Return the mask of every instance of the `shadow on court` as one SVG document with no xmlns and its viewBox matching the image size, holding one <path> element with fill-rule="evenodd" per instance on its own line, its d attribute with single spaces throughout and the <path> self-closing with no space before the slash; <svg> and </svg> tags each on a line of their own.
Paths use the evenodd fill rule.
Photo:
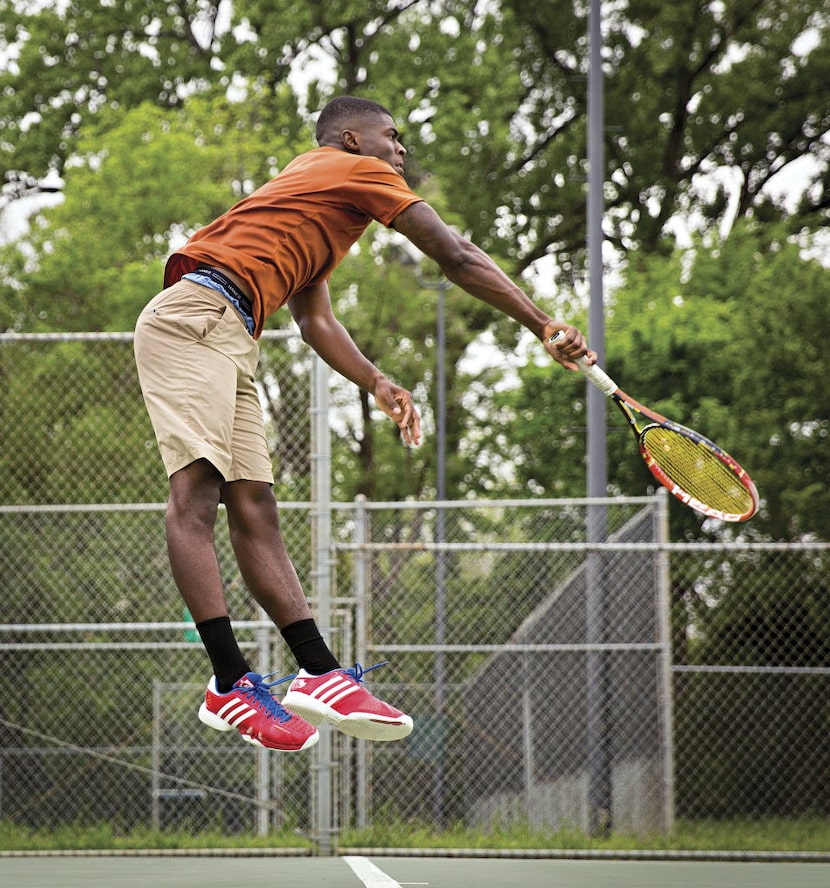
<svg viewBox="0 0 830 888">
<path fill-rule="evenodd" d="M 292 858 L 193 857 L 33 856 L 29 857 L 0 857 L 0 884 L 6 888 L 180 888 L 226 888 L 230 885 L 243 885 L 247 888 L 286 886 L 297 888 L 504 888 L 699 888 L 825 888 L 830 885 L 830 863 L 755 863 L 751 862 L 567 860 L 374 857 Z"/>
</svg>

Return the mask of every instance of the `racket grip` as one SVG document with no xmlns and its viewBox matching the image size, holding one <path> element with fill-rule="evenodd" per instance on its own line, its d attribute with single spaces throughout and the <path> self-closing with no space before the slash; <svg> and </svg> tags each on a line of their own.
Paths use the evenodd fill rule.
<svg viewBox="0 0 830 888">
<path fill-rule="evenodd" d="M 596 364 L 590 364 L 585 356 L 583 356 L 574 360 L 586 378 L 605 394 L 609 396 L 618 390 L 616 382 L 601 368 Z M 553 344 L 560 339 L 562 335 L 562 331 L 557 331 L 548 341 Z"/>
<path fill-rule="evenodd" d="M 576 362 L 580 369 L 589 380 L 608 397 L 618 390 L 616 382 L 601 368 L 597 364 L 590 365 L 584 356 L 577 359 Z"/>
</svg>

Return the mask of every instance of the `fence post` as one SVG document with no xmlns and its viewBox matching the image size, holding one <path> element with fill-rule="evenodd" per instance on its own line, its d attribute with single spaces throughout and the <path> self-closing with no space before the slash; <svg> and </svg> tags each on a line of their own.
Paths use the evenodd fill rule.
<svg viewBox="0 0 830 888">
<path fill-rule="evenodd" d="M 525 813 L 528 824 L 535 823 L 533 813 L 535 793 L 535 772 L 533 730 L 533 712 L 531 700 L 530 688 L 526 685 L 522 692 L 522 736 L 525 798 Z M 527 660 L 527 655 L 523 655 L 523 665 Z"/>
<path fill-rule="evenodd" d="M 312 567 L 311 572 L 312 590 L 317 606 L 317 617 L 321 632 L 331 644 L 331 593 L 332 589 L 331 538 L 331 445 L 329 423 L 329 371 L 322 359 L 315 354 L 312 360 L 311 401 L 312 547 Z M 315 816 L 313 820 L 313 840 L 316 853 L 320 855 L 330 855 L 334 853 L 335 828 L 332 803 L 332 742 L 330 725 L 324 723 L 319 726 L 320 739 L 312 751 L 312 767 L 316 776 L 313 785 L 317 803 L 312 805 Z"/>
<path fill-rule="evenodd" d="M 609 697 L 606 652 L 601 648 L 606 639 L 606 557 L 603 551 L 589 548 L 591 543 L 605 543 L 607 539 L 607 509 L 604 503 L 595 500 L 588 503 L 586 512 L 588 549 L 585 564 L 586 592 L 585 611 L 587 652 L 586 658 L 586 751 L 588 782 L 588 835 L 593 836 L 607 836 L 612 828 L 612 782 L 609 755 Z"/>
<path fill-rule="evenodd" d="M 161 684 L 160 680 L 153 680 L 153 687 L 152 751 L 151 756 L 151 824 L 154 831 L 159 832 L 161 828 L 160 781 L 161 765 Z"/>
<path fill-rule="evenodd" d="M 267 835 L 271 825 L 271 812 L 269 807 L 270 795 L 270 775 L 271 761 L 276 758 L 268 749 L 262 748 L 257 750 L 256 757 L 256 797 L 257 801 L 256 830 L 258 835 Z M 264 625 L 256 630 L 256 638 L 259 662 L 263 664 L 270 662 L 270 630 Z M 265 616 L 264 612 L 260 612 L 260 618 Z"/>
<path fill-rule="evenodd" d="M 358 495 L 355 499 L 356 504 L 354 530 L 354 543 L 359 547 L 355 550 L 353 565 L 353 577 L 355 604 L 355 645 L 356 661 L 366 663 L 368 633 L 368 615 L 370 579 L 369 554 L 361 548 L 370 540 L 369 518 L 365 495 Z M 356 821 L 358 828 L 365 828 L 368 824 L 370 782 L 369 777 L 369 750 L 367 742 L 363 740 L 356 740 Z"/>
<path fill-rule="evenodd" d="M 672 832 L 674 825 L 675 793 L 673 729 L 672 646 L 671 619 L 671 581 L 669 552 L 666 547 L 669 539 L 668 491 L 661 487 L 656 494 L 656 535 L 659 545 L 657 571 L 657 621 L 660 656 L 658 680 L 658 695 L 659 715 L 662 750 L 662 816 L 664 832 L 668 834 Z"/>
</svg>

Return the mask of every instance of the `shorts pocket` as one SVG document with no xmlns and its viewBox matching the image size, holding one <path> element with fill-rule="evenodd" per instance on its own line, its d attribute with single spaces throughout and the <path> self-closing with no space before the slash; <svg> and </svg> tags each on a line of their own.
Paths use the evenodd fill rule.
<svg viewBox="0 0 830 888">
<path fill-rule="evenodd" d="M 223 323 L 230 308 L 231 307 L 226 305 L 215 309 L 205 313 L 202 319 L 200 338 L 204 341 L 208 340 L 217 330 Z"/>
</svg>

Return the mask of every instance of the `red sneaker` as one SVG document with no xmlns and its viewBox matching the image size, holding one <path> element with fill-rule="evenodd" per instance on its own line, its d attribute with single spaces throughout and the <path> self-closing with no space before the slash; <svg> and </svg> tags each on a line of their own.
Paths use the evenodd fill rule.
<svg viewBox="0 0 830 888">
<path fill-rule="evenodd" d="M 359 663 L 352 668 L 334 670 L 319 676 L 313 676 L 302 669 L 292 680 L 282 702 L 285 707 L 315 725 L 325 719 L 334 724 L 342 733 L 363 739 L 379 741 L 390 741 L 402 739 L 411 733 L 413 726 L 412 718 L 372 695 L 361 682 L 365 671 Z"/>
<path fill-rule="evenodd" d="M 264 682 L 260 674 L 249 672 L 235 683 L 232 690 L 226 693 L 219 693 L 216 689 L 215 677 L 211 677 L 205 695 L 205 699 L 199 710 L 199 718 L 205 724 L 219 731 L 238 730 L 244 741 L 267 748 L 288 751 L 300 751 L 312 746 L 320 739 L 317 730 L 302 718 L 285 710 L 270 692 L 271 685 Z"/>
</svg>

